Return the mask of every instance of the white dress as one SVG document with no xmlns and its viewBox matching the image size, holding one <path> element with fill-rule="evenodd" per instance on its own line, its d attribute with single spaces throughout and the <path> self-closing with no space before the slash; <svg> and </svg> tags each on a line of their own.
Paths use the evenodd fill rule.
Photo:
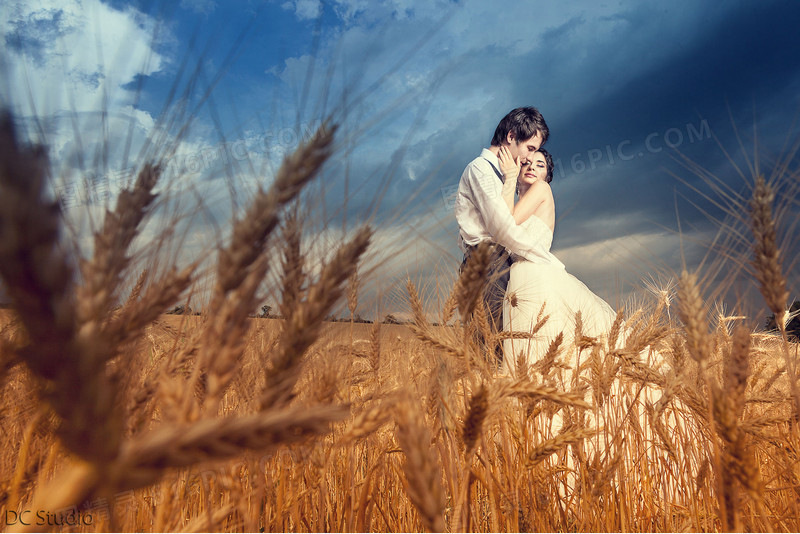
<svg viewBox="0 0 800 534">
<path fill-rule="evenodd" d="M 531 332 L 543 316 L 549 316 L 543 326 L 529 339 L 505 339 L 501 374 L 515 376 L 519 355 L 529 366 L 544 358 L 553 340 L 563 331 L 558 360 L 569 368 L 557 381 L 557 386 L 567 391 L 574 390 L 577 385 L 589 382 L 589 366 L 576 373 L 591 356 L 592 350 L 581 351 L 575 346 L 576 312 L 581 311 L 582 335 L 596 338 L 599 345 L 606 349 L 600 353 L 605 357 L 608 353 L 608 334 L 617 315 L 609 304 L 589 290 L 580 280 L 566 272 L 560 261 L 533 263 L 516 257 L 510 271 L 510 278 L 504 302 L 504 331 Z M 582 444 L 586 453 L 592 455 L 606 455 L 614 450 L 607 449 L 614 438 L 613 431 L 619 423 L 619 409 L 629 412 L 631 421 L 637 419 L 639 428 L 648 428 L 648 419 L 642 405 L 655 402 L 661 395 L 657 388 L 643 387 L 633 397 L 621 381 L 613 380 L 604 403 L 598 403 L 589 389 L 584 390 L 584 400 L 593 407 L 584 413 L 586 427 L 601 430 Z M 537 422 L 538 440 L 551 438 L 564 431 L 564 411 L 560 410 Z M 547 224 L 534 215 L 521 225 L 530 231 L 549 255 L 553 234 Z M 568 454 L 561 465 L 565 470 L 564 482 L 573 489 L 578 487 L 579 474 L 572 454 Z M 657 368 L 663 360 L 658 352 L 647 346 L 642 352 L 642 360 L 654 362 Z M 620 327 L 616 342 L 617 347 L 625 346 L 629 328 L 623 323 Z M 669 427 L 676 423 L 666 415 L 665 424 Z M 651 447 L 647 454 L 657 455 L 657 447 Z M 568 492 L 559 484 L 559 492 Z"/>
<path fill-rule="evenodd" d="M 582 335 L 598 338 L 608 333 L 617 314 L 609 304 L 589 290 L 586 285 L 565 270 L 562 264 L 550 252 L 553 236 L 552 231 L 546 223 L 533 214 L 521 226 L 534 235 L 544 250 L 554 261 L 535 263 L 516 257 L 510 271 L 510 278 L 506 293 L 503 312 L 505 331 L 531 332 L 541 317 L 548 316 L 547 322 L 534 334 L 533 339 L 508 339 L 504 341 L 504 351 L 503 372 L 513 374 L 520 352 L 530 365 L 544 357 L 552 341 L 563 331 L 562 347 L 571 347 L 574 337 L 577 311 L 581 311 Z"/>
</svg>

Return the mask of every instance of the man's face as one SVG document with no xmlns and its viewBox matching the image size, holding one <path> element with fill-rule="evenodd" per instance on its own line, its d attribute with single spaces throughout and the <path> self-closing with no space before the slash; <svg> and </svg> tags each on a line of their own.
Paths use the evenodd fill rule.
<svg viewBox="0 0 800 534">
<path fill-rule="evenodd" d="M 540 133 L 537 133 L 529 139 L 521 141 L 517 141 L 514 137 L 512 132 L 508 133 L 509 149 L 513 158 L 519 158 L 521 164 L 529 163 L 532 156 L 540 147 L 542 143 L 542 138 Z"/>
</svg>

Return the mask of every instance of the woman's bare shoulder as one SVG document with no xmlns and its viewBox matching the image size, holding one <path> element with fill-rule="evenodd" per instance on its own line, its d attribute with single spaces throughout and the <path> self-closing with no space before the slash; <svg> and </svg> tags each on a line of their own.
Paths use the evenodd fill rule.
<svg viewBox="0 0 800 534">
<path fill-rule="evenodd" d="M 544 197 L 547 199 L 553 199 L 552 190 L 550 184 L 541 180 L 534 183 L 531 188 L 536 195 Z"/>
</svg>

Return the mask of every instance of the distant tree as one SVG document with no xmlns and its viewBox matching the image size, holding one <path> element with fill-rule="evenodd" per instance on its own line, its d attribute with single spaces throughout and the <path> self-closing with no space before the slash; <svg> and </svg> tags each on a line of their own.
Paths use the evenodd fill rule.
<svg viewBox="0 0 800 534">
<path fill-rule="evenodd" d="M 194 313 L 191 307 L 182 305 L 178 305 L 169 312 L 167 312 L 168 314 L 179 315 L 193 315 Z"/>
<path fill-rule="evenodd" d="M 383 322 L 385 324 L 402 324 L 402 322 L 392 314 L 387 314 L 384 319 Z"/>
<path fill-rule="evenodd" d="M 789 313 L 791 320 L 786 324 L 787 337 L 793 341 L 800 341 L 800 300 L 795 300 L 789 309 Z M 767 318 L 765 326 L 766 330 L 770 332 L 777 333 L 779 332 L 778 326 L 775 321 L 775 314 L 770 314 Z"/>
</svg>

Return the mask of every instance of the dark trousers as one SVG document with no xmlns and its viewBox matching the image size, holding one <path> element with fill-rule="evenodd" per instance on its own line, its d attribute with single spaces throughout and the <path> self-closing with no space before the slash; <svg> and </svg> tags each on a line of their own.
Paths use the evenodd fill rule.
<svg viewBox="0 0 800 534">
<path fill-rule="evenodd" d="M 489 316 L 489 322 L 493 334 L 503 330 L 503 303 L 510 276 L 511 258 L 508 252 L 504 247 L 496 245 L 487 271 L 487 280 L 484 287 L 483 300 Z M 503 356 L 502 344 L 498 342 L 493 349 L 495 353 L 498 363 L 502 362 Z M 474 247 L 469 246 L 461 266 L 462 271 Z"/>
</svg>

